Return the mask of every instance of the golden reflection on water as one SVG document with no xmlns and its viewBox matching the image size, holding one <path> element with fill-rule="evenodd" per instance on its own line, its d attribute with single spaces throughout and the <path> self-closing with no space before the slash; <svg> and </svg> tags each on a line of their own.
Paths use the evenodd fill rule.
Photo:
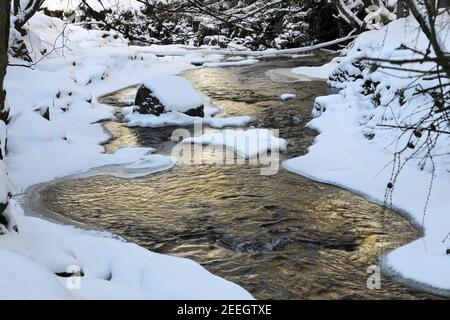
<svg viewBox="0 0 450 320">
<path fill-rule="evenodd" d="M 383 276 L 381 290 L 370 290 L 366 288 L 367 266 L 377 263 L 380 253 L 404 244 L 418 237 L 419 233 L 403 218 L 344 190 L 315 182 L 283 170 L 274 176 L 261 176 L 258 166 L 246 164 L 222 166 L 208 163 L 194 165 L 178 164 L 170 171 L 132 180 L 125 180 L 104 176 L 66 181 L 49 187 L 41 194 L 44 207 L 90 225 L 116 232 L 152 250 L 196 260 L 213 273 L 239 284 L 251 292 L 258 299 L 273 299 L 410 298 L 423 298 L 428 296 L 409 289 Z M 315 138 L 315 133 L 304 128 L 309 118 L 311 106 L 315 96 L 327 93 L 326 85 L 320 82 L 294 83 L 273 83 L 263 74 L 269 69 L 262 64 L 249 68 L 214 69 L 200 69 L 188 72 L 183 75 L 199 89 L 208 94 L 218 106 L 225 108 L 225 115 L 251 115 L 257 118 L 251 125 L 281 128 L 281 137 L 288 138 L 290 143 L 287 153 L 282 157 L 291 157 L 304 153 Z M 153 146 L 164 152 L 170 152 L 170 129 L 129 128 L 117 123 L 106 123 L 107 128 L 118 137 L 105 146 L 109 152 L 123 146 Z M 294 90 L 299 99 L 285 103 L 279 101 L 278 94 Z M 212 161 L 215 157 L 202 149 L 201 156 Z M 301 116 L 301 123 L 293 120 Z"/>
</svg>

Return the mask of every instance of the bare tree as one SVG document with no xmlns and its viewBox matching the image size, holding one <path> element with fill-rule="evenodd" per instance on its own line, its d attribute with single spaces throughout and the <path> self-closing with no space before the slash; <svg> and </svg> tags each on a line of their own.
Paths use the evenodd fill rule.
<svg viewBox="0 0 450 320">
<path fill-rule="evenodd" d="M 435 0 L 429 0 L 423 1 L 423 5 L 421 5 L 415 0 L 405 0 L 411 12 L 420 25 L 422 31 L 428 38 L 436 56 L 436 61 L 447 75 L 450 79 L 450 54 L 447 50 L 444 42 L 440 38 L 440 36 L 437 31 L 436 23 L 439 16 L 446 12 L 450 9 L 439 11 L 439 1 Z"/>
<path fill-rule="evenodd" d="M 200 45 L 218 45 L 224 47 L 231 42 L 256 50 L 271 47 L 282 49 L 297 47 L 317 40 L 309 38 L 306 31 L 307 26 L 306 17 L 307 6 L 319 0 L 249 0 L 244 1 L 226 0 L 176 0 L 165 3 L 155 0 L 136 0 L 144 5 L 139 11 L 134 8 L 125 8 L 118 3 L 117 8 L 96 6 L 93 10 L 92 2 L 81 0 L 82 4 L 78 9 L 81 22 L 86 28 L 96 28 L 107 31 L 114 30 L 130 40 L 143 43 L 178 43 Z M 322 4 L 328 0 L 320 0 Z M 330 11 L 326 12 L 332 18 Z"/>
<path fill-rule="evenodd" d="M 6 73 L 6 69 L 8 64 L 8 45 L 9 39 L 10 17 L 10 0 L 2 0 L 0 3 L 0 123 L 1 127 L 5 128 L 9 115 L 9 111 L 6 105 L 6 92 L 4 89 L 3 84 Z M 7 206 L 8 202 L 8 197 L 0 199 L 0 224 L 6 225 L 6 220 L 3 213 Z M 6 155 L 6 137 L 0 137 L 0 161 L 3 162 Z M 0 172 L 0 183 L 7 185 L 7 179 L 6 172 Z M 4 164 L 2 163 L 2 168 L 4 171 Z"/>
</svg>

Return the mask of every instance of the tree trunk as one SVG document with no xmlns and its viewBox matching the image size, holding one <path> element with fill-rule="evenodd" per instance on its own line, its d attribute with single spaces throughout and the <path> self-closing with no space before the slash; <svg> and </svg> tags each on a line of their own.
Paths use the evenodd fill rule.
<svg viewBox="0 0 450 320">
<path fill-rule="evenodd" d="M 9 111 L 5 104 L 6 92 L 3 87 L 3 81 L 6 74 L 6 70 L 8 63 L 8 46 L 9 40 L 10 18 L 10 0 L 2 0 L 0 3 L 0 121 L 7 122 L 9 114 Z M 0 160 L 3 160 L 5 154 L 0 154 Z M 0 145 L 0 150 L 5 147 Z"/>
<path fill-rule="evenodd" d="M 5 126 L 9 115 L 9 111 L 5 104 L 6 95 L 6 91 L 4 90 L 3 83 L 6 74 L 6 70 L 8 63 L 8 44 L 9 40 L 10 18 L 10 0 L 1 0 L 0 3 L 0 120 L 2 126 Z M 6 208 L 8 200 L 7 197 L 4 199 L 0 199 L 0 224 L 6 225 L 6 220 L 3 215 L 3 213 Z M 0 161 L 3 161 L 6 154 L 6 146 L 4 145 L 0 145 Z M 0 173 L 0 183 L 5 184 L 7 183 L 6 171 L 5 173 Z M 6 137 L 0 137 L 0 141 L 5 141 L 6 144 Z"/>
<path fill-rule="evenodd" d="M 20 6 L 20 0 L 14 0 L 13 5 L 13 12 L 14 16 L 17 16 L 19 14 Z"/>
</svg>

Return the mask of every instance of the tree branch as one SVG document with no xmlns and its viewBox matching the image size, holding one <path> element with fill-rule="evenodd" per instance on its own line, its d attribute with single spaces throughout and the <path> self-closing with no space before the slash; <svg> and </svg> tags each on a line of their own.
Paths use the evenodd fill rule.
<svg viewBox="0 0 450 320">
<path fill-rule="evenodd" d="M 450 63 L 449 58 L 444 51 L 439 40 L 439 36 L 436 32 L 434 24 L 434 20 L 436 16 L 433 11 L 430 1 L 424 1 L 425 5 L 425 15 L 421 13 L 420 7 L 415 0 L 404 0 L 406 1 L 411 12 L 419 24 L 422 30 L 427 37 L 430 42 L 433 49 L 437 57 L 439 63 L 443 69 L 449 79 L 450 77 Z"/>
</svg>

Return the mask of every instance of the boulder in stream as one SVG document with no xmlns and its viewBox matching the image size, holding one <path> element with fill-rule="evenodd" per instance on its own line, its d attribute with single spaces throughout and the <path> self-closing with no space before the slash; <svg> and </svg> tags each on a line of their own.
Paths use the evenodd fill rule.
<svg viewBox="0 0 450 320">
<path fill-rule="evenodd" d="M 135 98 L 136 111 L 142 114 L 150 114 L 158 116 L 167 112 L 179 112 L 184 113 L 190 116 L 204 117 L 204 109 L 203 100 L 200 94 L 192 87 L 188 81 L 183 78 L 175 76 L 161 76 L 149 78 L 140 85 Z"/>
</svg>

